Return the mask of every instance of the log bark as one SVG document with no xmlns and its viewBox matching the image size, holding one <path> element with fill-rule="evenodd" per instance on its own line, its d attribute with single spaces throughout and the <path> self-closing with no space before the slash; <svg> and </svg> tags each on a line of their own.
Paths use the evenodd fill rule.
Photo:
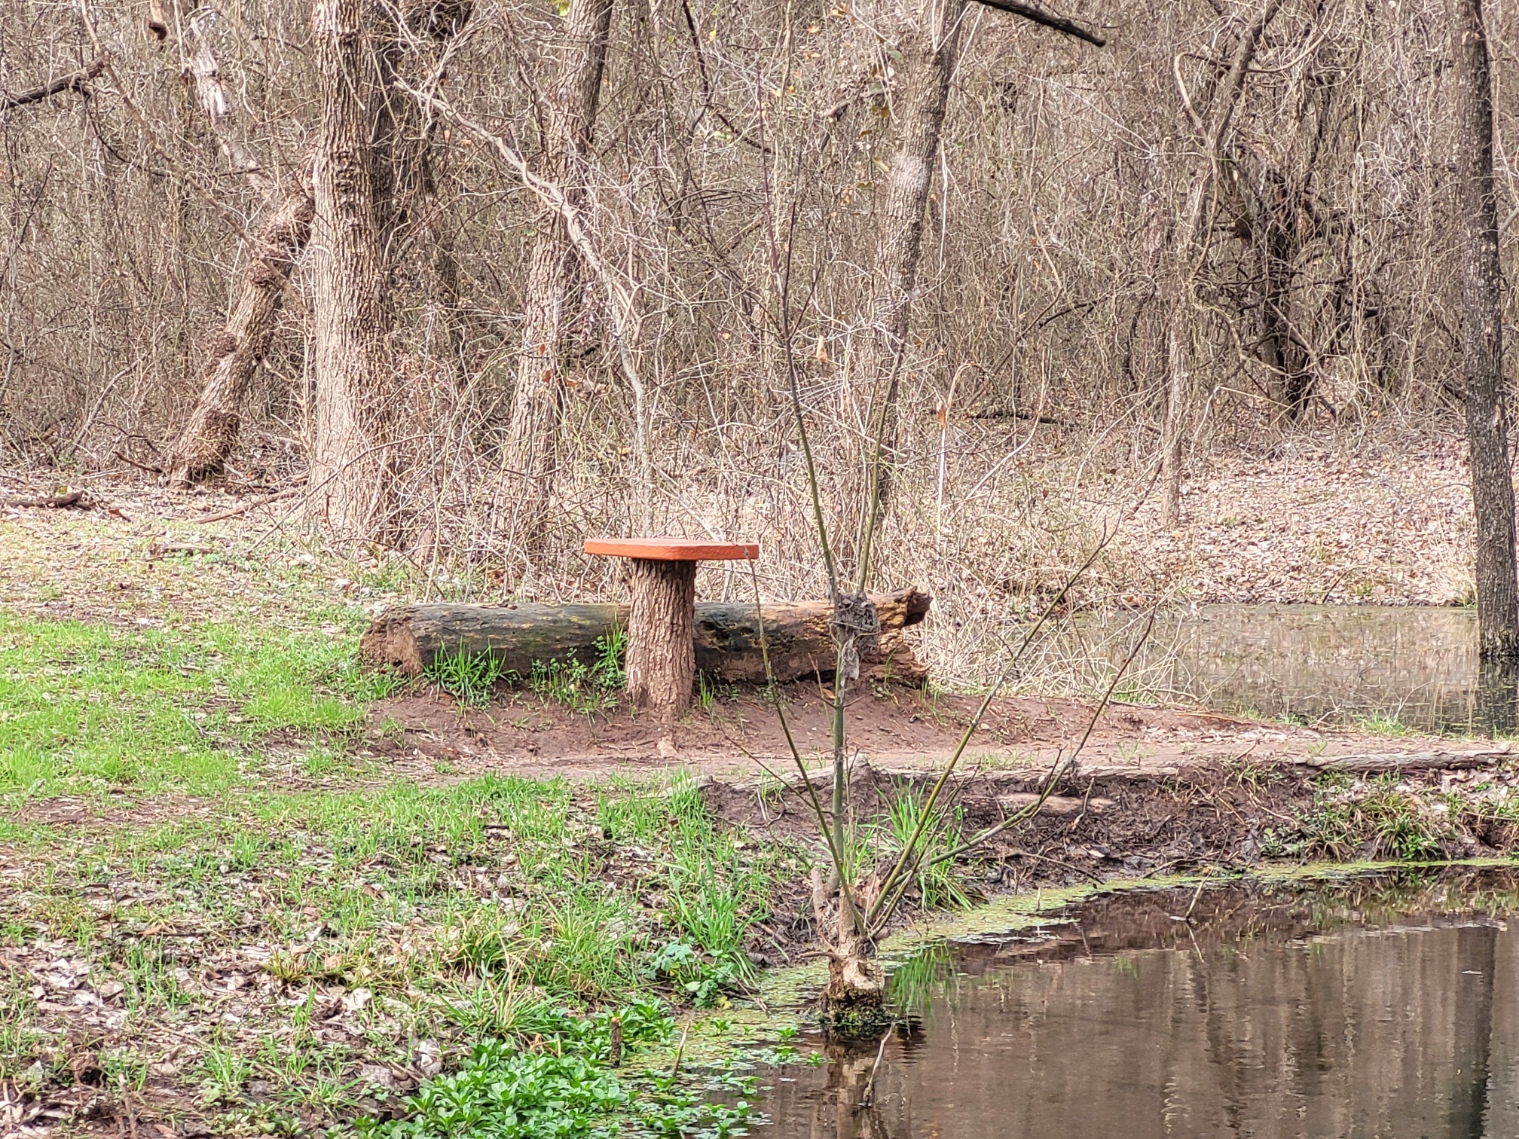
<svg viewBox="0 0 1519 1139">
<path fill-rule="evenodd" d="M 220 473 L 238 438 L 243 400 L 268 350 L 282 294 L 310 236 L 315 205 L 308 177 L 293 179 L 284 201 L 260 228 L 231 313 L 225 326 L 212 339 L 202 371 L 202 390 L 196 406 L 172 452 L 168 470 L 169 481 L 183 488 Z"/>
<path fill-rule="evenodd" d="M 662 719 L 672 720 L 690 704 L 695 678 L 694 608 L 697 563 L 693 561 L 631 559 L 631 606 L 628 625 L 628 647 L 625 672 L 628 694 L 636 707 L 655 709 Z"/>
<path fill-rule="evenodd" d="M 1489 54 L 1480 0 L 1452 0 L 1450 26 L 1456 90 L 1454 178 L 1461 242 L 1462 351 L 1471 478 L 1477 534 L 1476 577 L 1480 654 L 1483 660 L 1519 661 L 1519 586 L 1516 582 L 1515 509 L 1509 451 L 1502 337 L 1504 287 L 1500 260 L 1493 164 L 1493 111 Z"/>
<path fill-rule="evenodd" d="M 428 604 L 396 608 L 378 616 L 361 640 L 361 656 L 370 665 L 394 667 L 409 675 L 419 676 L 440 653 L 491 654 L 506 671 L 528 676 L 534 662 L 575 657 L 588 662 L 595 656 L 597 640 L 629 625 L 630 607 L 616 604 L 520 605 Z M 767 603 L 761 609 L 774 674 L 779 682 L 831 676 L 836 656 L 830 625 L 833 609 L 827 601 Z M 694 631 L 695 668 L 715 678 L 732 683 L 761 683 L 766 679 L 754 606 L 729 602 L 697 603 Z M 903 630 L 922 621 L 932 599 L 915 589 L 873 596 L 883 633 L 859 645 L 862 669 L 914 683 L 926 675 L 903 636 Z"/>
</svg>

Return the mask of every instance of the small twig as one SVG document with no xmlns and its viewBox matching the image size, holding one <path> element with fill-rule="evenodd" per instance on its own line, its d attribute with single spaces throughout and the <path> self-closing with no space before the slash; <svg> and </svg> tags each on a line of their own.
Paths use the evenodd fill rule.
<svg viewBox="0 0 1519 1139">
<path fill-rule="evenodd" d="M 690 1025 L 689 1020 L 683 1028 L 681 1036 L 672 1065 L 670 1073 L 670 1079 L 675 1079 L 678 1075 L 683 1055 L 683 1052 Z"/>
<path fill-rule="evenodd" d="M 1104 880 L 1101 875 L 1081 866 L 1048 856 L 1021 849 L 1017 849 L 1009 852 L 1009 856 L 1028 858 L 1038 861 L 1049 863 L 1086 876 L 1099 883 Z"/>
<path fill-rule="evenodd" d="M 880 1039 L 875 1060 L 865 1086 L 860 1104 L 861 1107 L 868 1107 L 872 1104 L 874 1082 L 883 1057 L 885 1044 L 895 1030 L 895 1022 L 885 1032 Z"/>
<path fill-rule="evenodd" d="M 1186 923 L 1190 924 L 1192 914 L 1203 890 L 1204 883 L 1199 882 L 1186 912 L 1182 919 Z"/>
<path fill-rule="evenodd" d="M 280 500 L 291 498 L 301 492 L 302 487 L 291 487 L 276 493 L 206 517 L 193 520 L 199 523 L 210 523 L 224 520 L 241 515 Z"/>
<path fill-rule="evenodd" d="M 1095 784 L 1095 777 L 1091 777 L 1083 797 L 1081 808 L 1079 812 L 1067 828 L 1067 834 L 1073 833 L 1077 825 L 1084 819 L 1088 809 L 1091 793 Z"/>
<path fill-rule="evenodd" d="M 147 473 L 162 475 L 164 472 L 162 467 L 141 463 L 132 458 L 118 449 L 114 454 L 115 458 Z"/>
</svg>

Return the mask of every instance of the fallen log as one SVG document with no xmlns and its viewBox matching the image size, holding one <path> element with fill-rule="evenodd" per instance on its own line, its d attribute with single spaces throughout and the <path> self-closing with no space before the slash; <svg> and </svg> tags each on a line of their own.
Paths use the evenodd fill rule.
<svg viewBox="0 0 1519 1139">
<path fill-rule="evenodd" d="M 522 604 L 427 604 L 399 607 L 379 614 L 361 640 L 361 658 L 370 665 L 394 667 L 411 676 L 421 675 L 436 657 L 444 653 L 493 656 L 504 671 L 527 677 L 534 663 L 575 657 L 588 664 L 596 658 L 598 640 L 627 627 L 627 605 L 590 603 L 558 605 Z M 827 601 L 765 603 L 761 609 L 772 668 L 778 681 L 833 675 L 836 651 L 830 629 L 832 606 Z M 706 601 L 695 606 L 696 668 L 708 675 L 727 682 L 763 682 L 765 670 L 754 606 L 740 603 Z M 872 597 L 880 620 L 881 634 L 857 641 L 862 673 L 917 682 L 926 676 L 901 630 L 921 622 L 932 601 L 927 594 L 911 589 Z"/>
<path fill-rule="evenodd" d="M 1362 774 L 1393 773 L 1406 771 L 1467 769 L 1494 765 L 1514 757 L 1508 748 L 1501 746 L 1489 749 L 1457 752 L 1450 751 L 1294 757 L 1290 762 L 1296 766 L 1328 771 Z"/>
<path fill-rule="evenodd" d="M 73 491 L 62 494 L 28 499 L 14 499 L 4 501 L 5 506 L 15 507 L 61 509 L 73 507 L 88 509 L 88 504 L 84 500 L 84 491 Z"/>
</svg>

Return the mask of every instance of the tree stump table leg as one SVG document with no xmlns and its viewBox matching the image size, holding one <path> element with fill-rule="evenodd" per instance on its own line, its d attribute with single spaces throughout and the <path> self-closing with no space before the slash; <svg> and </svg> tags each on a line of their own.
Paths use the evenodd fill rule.
<svg viewBox="0 0 1519 1139">
<path fill-rule="evenodd" d="M 673 721 L 691 702 L 695 677 L 694 625 L 696 561 L 636 559 L 631 559 L 631 610 L 629 620 L 626 671 L 627 690 L 635 705 L 656 711 L 666 721 Z"/>
</svg>

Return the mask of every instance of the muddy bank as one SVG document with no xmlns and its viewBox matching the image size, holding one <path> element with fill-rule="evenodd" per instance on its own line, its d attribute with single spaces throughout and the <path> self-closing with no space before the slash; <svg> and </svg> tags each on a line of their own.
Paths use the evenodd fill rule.
<svg viewBox="0 0 1519 1139">
<path fill-rule="evenodd" d="M 1150 772 L 1090 768 L 1061 779 L 1035 815 L 993 836 L 953 860 L 960 882 L 973 902 L 1035 889 L 1181 874 L 1242 872 L 1321 861 L 1439 861 L 1507 856 L 1519 850 L 1519 772 L 1502 753 L 1430 753 L 1379 771 L 1330 771 L 1298 764 L 1244 764 Z M 795 842 L 817 833 L 801 780 L 706 781 L 702 792 L 711 812 L 733 825 Z M 958 844 L 997 827 L 1038 801 L 1044 776 L 1030 771 L 977 772 L 951 781 L 941 802 Z M 852 803 L 861 818 L 881 818 L 903 796 L 921 801 L 932 785 L 932 772 L 854 765 L 851 774 Z M 808 914 L 797 909 L 791 927 L 799 936 L 808 929 Z M 1365 757 L 1373 764 L 1386 765 L 1387 757 Z"/>
</svg>

